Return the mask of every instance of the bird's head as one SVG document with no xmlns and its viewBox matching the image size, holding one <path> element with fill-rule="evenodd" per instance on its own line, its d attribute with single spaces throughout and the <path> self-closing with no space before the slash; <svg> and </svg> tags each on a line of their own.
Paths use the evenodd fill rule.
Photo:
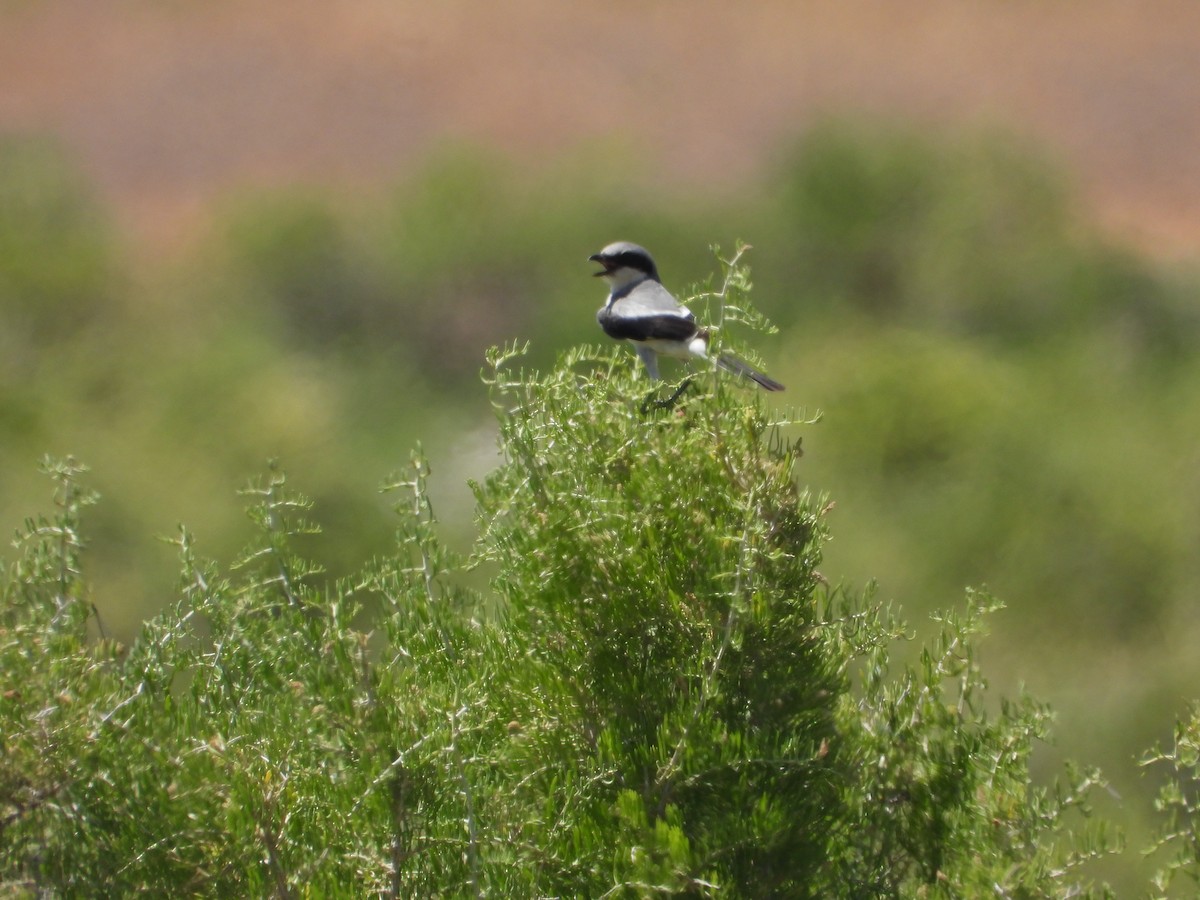
<svg viewBox="0 0 1200 900">
<path fill-rule="evenodd" d="M 621 241 L 610 244 L 599 252 L 590 256 L 589 260 L 599 263 L 602 267 L 601 271 L 595 272 L 595 276 L 605 278 L 615 289 L 635 281 L 648 277 L 656 281 L 660 280 L 657 269 L 651 255 L 641 246 L 629 242 Z"/>
</svg>

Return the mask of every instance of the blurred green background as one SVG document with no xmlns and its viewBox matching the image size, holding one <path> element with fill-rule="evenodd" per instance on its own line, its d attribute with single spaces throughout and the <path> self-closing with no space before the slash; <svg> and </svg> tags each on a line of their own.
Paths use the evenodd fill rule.
<svg viewBox="0 0 1200 900">
<path fill-rule="evenodd" d="M 443 11 L 350 3 L 358 18 L 273 6 L 153 11 L 148 4 L 80 14 L 65 4 L 14 4 L 0 9 L 0 58 L 19 76 L 0 92 L 0 520 L 15 526 L 48 504 L 36 460 L 46 453 L 75 455 L 104 497 L 88 527 L 94 599 L 106 630 L 126 638 L 174 594 L 175 560 L 157 538 L 182 522 L 203 554 L 231 560 L 249 536 L 238 489 L 273 457 L 314 500 L 325 534 L 312 548 L 334 577 L 386 550 L 392 514 L 375 489 L 420 441 L 433 462 L 435 501 L 454 543 L 467 549 L 472 527 L 468 479 L 495 464 L 489 403 L 477 376 L 488 346 L 530 340 L 534 365 L 549 365 L 564 348 L 601 339 L 592 315 L 604 296 L 585 257 L 615 238 L 646 244 L 671 288 L 684 292 L 717 270 L 710 244 L 752 246 L 755 302 L 781 327 L 758 347 L 785 400 L 824 420 L 803 428 L 804 478 L 838 503 L 823 573 L 831 582 L 878 583 L 881 598 L 895 601 L 917 628 L 929 610 L 957 603 L 965 585 L 985 585 L 1009 606 L 995 621 L 984 668 L 1002 694 L 1024 685 L 1059 712 L 1059 745 L 1045 753 L 1047 774 L 1066 756 L 1101 765 L 1119 795 L 1108 812 L 1142 842 L 1153 786 L 1134 762 L 1198 693 L 1196 594 L 1200 591 L 1200 284 L 1187 236 L 1198 231 L 1182 171 L 1177 193 L 1143 177 L 1104 178 L 1121 154 L 1072 155 L 1076 131 L 1020 108 L 1021 89 L 978 118 L 971 86 L 949 91 L 950 115 L 922 115 L 920 68 L 905 69 L 940 25 L 983 41 L 976 63 L 994 73 L 1007 38 L 1083 22 L 1059 10 L 984 10 L 1016 35 L 985 39 L 948 6 L 932 3 L 895 45 L 864 6 L 819 17 L 812 38 L 779 36 L 780 9 L 725 24 L 703 4 L 695 22 L 681 25 L 667 3 L 645 7 L 650 33 L 674 37 L 658 51 L 588 4 L 576 20 L 529 2 L 503 36 L 450 3 Z M 826 89 L 811 67 L 826 40 L 875 51 L 875 95 L 846 97 L 845 72 Z M 1165 93 L 1153 69 L 1113 98 L 1110 84 L 1081 80 L 1075 97 L 1104 96 L 1133 121 L 1189 99 Z M 505 39 L 526 31 L 554 48 L 562 81 L 549 77 L 531 87 Z M 227 72 L 224 58 L 190 68 L 170 62 L 193 39 L 256 64 Z M 109 87 L 73 106 L 64 100 L 85 89 L 89 62 L 111 64 Z M 752 92 L 792 72 L 792 105 L 765 106 Z M 324 111 L 303 129 L 288 131 L 271 118 L 276 107 Z M 276 48 L 298 37 L 324 49 L 303 69 Z M 393 65 L 377 81 L 346 81 L 346 59 Z M 1151 53 L 1138 31 L 1109 33 L 1114 54 Z M 37 44 L 66 36 L 81 56 L 36 57 Z M 1150 147 L 1167 168 L 1185 149 L 1160 136 Z M 393 143 L 372 136 L 382 117 L 398 129 Z M 439 69 L 441 53 L 456 49 L 461 65 Z M 730 85 L 711 62 L 728 51 Z M 653 55 L 692 59 L 680 73 Z M 460 57 L 482 47 L 503 51 L 473 62 Z M 949 58 L 947 80 L 973 61 Z"/>
</svg>

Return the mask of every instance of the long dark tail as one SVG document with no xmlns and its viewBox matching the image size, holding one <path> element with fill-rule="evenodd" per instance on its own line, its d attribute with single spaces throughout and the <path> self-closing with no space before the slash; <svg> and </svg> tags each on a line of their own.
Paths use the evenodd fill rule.
<svg viewBox="0 0 1200 900">
<path fill-rule="evenodd" d="M 763 373 L 753 368 L 747 363 L 731 353 L 723 352 L 715 359 L 718 365 L 727 371 L 752 380 L 768 391 L 784 391 L 784 386 Z"/>
</svg>

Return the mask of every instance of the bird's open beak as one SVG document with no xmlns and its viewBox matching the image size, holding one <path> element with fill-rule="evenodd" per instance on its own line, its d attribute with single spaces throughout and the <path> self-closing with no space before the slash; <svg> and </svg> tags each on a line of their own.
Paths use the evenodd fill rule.
<svg viewBox="0 0 1200 900">
<path fill-rule="evenodd" d="M 600 254 L 596 253 L 588 257 L 589 261 L 598 262 L 603 267 L 601 271 L 595 272 L 593 273 L 594 277 L 601 277 L 606 275 L 610 272 L 610 267 Z"/>
</svg>

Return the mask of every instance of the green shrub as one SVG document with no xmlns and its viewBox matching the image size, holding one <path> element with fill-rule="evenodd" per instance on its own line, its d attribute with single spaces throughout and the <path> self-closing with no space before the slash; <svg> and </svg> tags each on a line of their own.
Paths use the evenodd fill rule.
<svg viewBox="0 0 1200 900">
<path fill-rule="evenodd" d="M 901 125 L 835 120 L 810 130 L 778 167 L 768 186 L 774 201 L 758 212 L 753 233 L 767 230 L 773 237 L 758 266 L 768 283 L 790 286 L 787 296 L 765 306 L 785 325 L 833 316 L 836 322 L 851 316 L 943 334 L 965 335 L 1015 349 L 1052 346 L 1066 335 L 1117 332 L 1141 354 L 1180 352 L 1179 327 L 1195 328 L 1195 317 L 1183 293 L 1160 277 L 1146 262 L 1114 245 L 1083 222 L 1082 206 L 1059 167 L 1010 136 L 993 132 L 931 134 Z"/>
<path fill-rule="evenodd" d="M 964 612 L 939 618 L 941 633 L 912 667 L 892 663 L 890 648 L 905 628 L 870 598 L 827 587 L 818 570 L 828 505 L 798 487 L 800 449 L 787 419 L 768 412 L 760 395 L 716 372 L 699 372 L 672 403 L 642 379 L 626 349 L 578 349 L 545 376 L 515 372 L 516 351 L 492 353 L 489 380 L 500 421 L 502 465 L 476 488 L 480 533 L 469 567 L 441 547 L 426 488 L 429 467 L 420 457 L 387 488 L 398 496 L 396 548 L 352 578 L 327 584 L 304 550 L 319 537 L 308 506 L 276 468 L 246 490 L 258 538 L 227 572 L 200 559 L 186 530 L 176 538 L 182 569 L 178 599 L 126 649 L 88 636 L 91 608 L 81 563 L 80 513 L 91 501 L 73 464 L 48 464 L 58 486 L 58 514 L 26 526 L 23 558 L 4 574 L 0 709 L 0 879 L 14 891 L 36 894 L 504 896 L 1077 896 L 1088 888 L 1079 864 L 1109 849 L 1101 830 L 1069 831 L 1071 810 L 1086 812 L 1092 774 L 1050 791 L 1031 784 L 1029 755 L 1045 733 L 1046 711 L 1026 699 L 988 711 L 974 647 L 992 602 L 970 595 Z M 732 271 L 711 302 L 745 308 L 744 277 Z M 471 566 L 491 573 L 492 597 L 456 585 Z"/>
<path fill-rule="evenodd" d="M 1200 881 L 1200 787 L 1200 706 L 1194 705 L 1187 715 L 1176 723 L 1172 743 L 1167 749 L 1155 748 L 1143 758 L 1142 765 L 1167 768 L 1167 775 L 1159 790 L 1154 806 L 1163 819 L 1153 843 L 1145 853 L 1160 861 L 1160 868 L 1154 873 L 1152 897 L 1159 898 L 1194 896 Z"/>
</svg>

